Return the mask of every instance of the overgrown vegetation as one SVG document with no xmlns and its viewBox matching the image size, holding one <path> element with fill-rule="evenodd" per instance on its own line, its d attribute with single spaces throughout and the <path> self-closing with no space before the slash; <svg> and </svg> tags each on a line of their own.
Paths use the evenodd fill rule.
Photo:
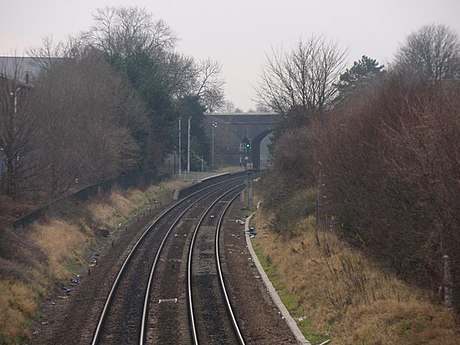
<svg viewBox="0 0 460 345">
<path fill-rule="evenodd" d="M 460 118 L 459 89 L 451 89 L 449 84 L 409 83 L 401 74 L 389 75 L 377 85 L 364 91 L 354 99 L 354 103 L 331 114 L 317 129 L 317 159 L 322 164 L 317 168 L 322 180 L 321 192 L 327 201 L 324 205 L 324 212 L 337 215 L 345 224 L 342 235 L 356 243 L 358 239 L 364 249 L 389 263 L 398 273 L 414 282 L 435 291 L 443 284 L 443 255 L 449 255 L 456 280 L 456 295 L 460 290 L 458 280 L 460 227 L 460 191 L 459 186 L 460 167 L 458 153 L 460 149 Z"/>
<path fill-rule="evenodd" d="M 392 68 L 385 70 L 374 60 L 365 57 L 344 73 L 337 87 L 338 97 L 314 111 L 297 107 L 289 109 L 285 115 L 286 119 L 278 129 L 272 146 L 273 164 L 262 185 L 262 194 L 266 207 L 274 213 L 273 229 L 288 239 L 296 229 L 292 224 L 294 220 L 282 221 L 283 217 L 297 217 L 295 204 L 302 192 L 314 189 L 316 195 L 315 212 L 303 205 L 299 207 L 308 214 L 317 216 L 317 228 L 328 229 L 331 220 L 340 239 L 365 253 L 406 281 L 437 295 L 439 303 L 445 303 L 446 307 L 460 310 L 460 179 L 460 73 L 460 43 L 456 34 L 444 26 L 427 26 L 409 36 L 408 41 L 401 49 Z M 286 87 L 281 81 L 296 76 L 280 74 L 275 89 Z M 306 74 L 305 90 L 314 76 L 328 71 L 318 67 L 318 74 Z M 343 269 L 352 264 L 344 257 L 341 263 Z M 316 245 L 324 245 L 320 232 Z M 276 95 L 272 95 L 267 105 L 276 101 Z M 285 55 L 295 61 L 297 54 Z M 333 290 L 339 299 L 341 292 Z M 287 211 L 287 204 L 295 209 Z"/>
<path fill-rule="evenodd" d="M 46 203 L 78 189 L 107 180 L 124 173 L 154 171 L 160 173 L 173 171 L 164 161 L 168 156 L 177 152 L 178 120 L 183 115 L 182 134 L 186 134 L 187 118 L 191 120 L 191 155 L 210 162 L 210 141 L 204 131 L 204 114 L 223 104 L 223 82 L 221 78 L 221 65 L 208 59 L 200 62 L 175 50 L 177 38 L 173 31 L 164 21 L 156 19 L 144 10 L 136 7 L 108 7 L 96 11 L 92 26 L 80 35 L 56 44 L 45 38 L 42 47 L 33 49 L 29 53 L 41 69 L 38 76 L 26 74 L 20 58 L 12 57 L 14 70 L 0 65 L 0 194 L 25 202 L 32 199 L 35 203 Z M 184 137 L 182 151 L 188 144 Z"/>
<path fill-rule="evenodd" d="M 64 290 L 58 288 L 65 286 L 71 277 L 85 273 L 94 252 L 98 252 L 108 248 L 111 240 L 118 237 L 120 229 L 124 229 L 126 224 L 160 203 L 171 199 L 174 189 L 181 187 L 184 183 L 180 181 L 172 181 L 151 187 L 147 191 L 133 190 L 115 190 L 108 195 L 84 204 L 74 205 L 64 209 L 62 214 L 57 214 L 18 233 L 6 229 L 0 232 L 0 301 L 0 344 L 20 344 L 29 337 L 31 319 L 39 313 L 38 307 L 43 298 L 64 295 Z M 99 229 L 111 231 L 109 237 L 105 238 L 101 236 Z"/>
<path fill-rule="evenodd" d="M 320 233 L 321 245 L 317 246 L 315 236 L 315 218 L 310 216 L 298 221 L 288 229 L 295 235 L 289 237 L 283 236 L 282 231 L 272 231 L 274 214 L 261 209 L 256 212 L 255 223 L 258 233 L 253 241 L 258 255 L 266 271 L 284 303 L 290 311 L 306 338 L 314 345 L 331 338 L 334 343 L 343 345 L 366 344 L 456 344 L 459 334 L 454 315 L 433 302 L 435 296 L 425 291 L 405 283 L 389 270 L 385 269 L 368 259 L 361 253 L 341 240 L 334 232 L 329 231 Z"/>
</svg>

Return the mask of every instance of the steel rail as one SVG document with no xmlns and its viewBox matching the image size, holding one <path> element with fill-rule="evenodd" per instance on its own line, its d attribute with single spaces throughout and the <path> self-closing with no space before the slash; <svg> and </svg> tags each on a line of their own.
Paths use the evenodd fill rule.
<svg viewBox="0 0 460 345">
<path fill-rule="evenodd" d="M 221 227 L 225 215 L 233 202 L 240 194 L 237 194 L 226 206 L 222 213 L 220 217 L 216 228 L 215 245 L 216 249 L 215 256 L 218 274 L 219 274 L 220 285 L 226 302 L 227 310 L 232 321 L 232 325 L 237 335 L 238 341 L 240 345 L 245 345 L 245 342 L 238 324 L 228 295 L 225 283 L 221 265 L 220 254 L 219 250 L 220 246 L 219 244 Z"/>
<path fill-rule="evenodd" d="M 119 284 L 121 278 L 125 270 L 125 268 L 131 259 L 134 253 L 137 249 L 140 243 L 144 240 L 147 235 L 156 224 L 169 213 L 176 208 L 198 194 L 210 189 L 220 186 L 238 178 L 236 178 L 220 182 L 215 184 L 204 188 L 199 190 L 184 198 L 178 201 L 169 207 L 160 214 L 147 228 L 135 243 L 132 248 L 129 252 L 120 269 L 114 281 L 107 297 L 97 325 L 92 340 L 91 345 L 95 345 L 99 342 L 102 331 L 103 326 L 105 321 L 107 317 L 109 308 L 113 300 L 113 295 Z M 188 209 L 191 207 L 189 205 Z"/>
<path fill-rule="evenodd" d="M 205 194 L 195 201 L 180 214 L 174 221 L 169 228 L 167 232 L 164 236 L 156 253 L 155 258 L 151 267 L 150 272 L 149 279 L 146 287 L 144 301 L 142 316 L 141 329 L 141 335 L 139 345 L 144 345 L 145 341 L 145 329 L 147 322 L 149 298 L 151 288 L 157 264 L 165 243 L 169 237 L 171 232 L 187 211 L 188 211 L 196 204 L 203 199 L 221 189 L 217 189 Z M 220 198 L 216 199 L 220 201 Z M 213 205 L 216 203 L 214 201 Z"/>
<path fill-rule="evenodd" d="M 191 241 L 187 263 L 187 290 L 189 310 L 190 322 L 193 341 L 194 345 L 199 345 L 199 341 L 197 332 L 197 328 L 195 319 L 193 302 L 192 287 L 192 259 L 194 246 L 199 227 L 200 227 L 203 221 L 209 212 L 222 198 L 224 196 L 232 192 L 237 189 L 243 186 L 239 185 L 224 194 L 217 200 L 211 205 L 208 208 L 203 214 L 196 226 L 193 233 Z M 233 197 L 229 203 L 233 202 L 240 193 L 237 193 L 235 197 Z M 225 209 L 229 208 L 227 206 Z"/>
</svg>

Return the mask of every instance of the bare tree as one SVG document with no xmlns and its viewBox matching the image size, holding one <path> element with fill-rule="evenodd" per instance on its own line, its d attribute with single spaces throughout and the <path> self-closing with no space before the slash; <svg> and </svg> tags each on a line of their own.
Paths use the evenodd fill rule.
<svg viewBox="0 0 460 345">
<path fill-rule="evenodd" d="M 427 25 L 408 36 L 406 42 L 398 51 L 396 55 L 396 62 L 403 68 L 414 71 L 431 80 L 452 79 L 456 79 L 460 78 L 460 43 L 457 34 L 451 29 L 444 25 Z"/>
<path fill-rule="evenodd" d="M 215 110 L 216 112 L 229 113 L 235 113 L 236 106 L 235 105 L 233 102 L 226 100 L 225 99 L 221 106 L 217 109 Z"/>
<path fill-rule="evenodd" d="M 43 37 L 41 46 L 32 48 L 27 51 L 28 55 L 33 58 L 42 69 L 49 70 L 53 65 L 57 59 L 72 59 L 83 58 L 88 56 L 95 52 L 90 45 L 89 47 L 83 37 L 79 36 L 73 36 L 69 35 L 66 40 L 55 43 L 52 37 L 49 36 Z"/>
<path fill-rule="evenodd" d="M 154 20 L 153 17 L 144 10 L 136 7 L 105 7 L 107 8 L 97 10 L 94 19 L 95 23 L 91 29 L 84 35 L 90 45 L 110 56 L 118 55 L 124 57 L 128 56 L 134 52 L 142 51 L 147 52 L 152 55 L 160 51 L 172 48 L 176 42 L 176 38 L 169 26 L 163 20 Z"/>
<path fill-rule="evenodd" d="M 220 107 L 224 101 L 224 95 L 223 88 L 224 82 L 221 77 L 222 71 L 221 65 L 217 62 L 209 59 L 201 61 L 197 61 L 192 57 L 190 57 L 176 53 L 169 53 L 166 60 L 161 64 L 163 68 L 159 71 L 166 87 L 170 90 L 171 94 L 177 99 L 191 96 L 197 98 L 202 106 L 208 111 L 211 112 Z"/>
<path fill-rule="evenodd" d="M 29 142 L 30 136 L 35 127 L 35 120 L 28 103 L 30 90 L 30 86 L 23 82 L 22 67 L 22 60 L 17 58 L 12 58 L 12 70 L 8 73 L 5 66 L 2 66 L 0 78 L 0 150 L 4 157 L 4 162 L 6 169 L 3 176 L 0 176 L 1 184 L 0 188 L 1 192 L 13 197 L 17 196 L 21 182 L 27 178 L 28 172 L 26 167 L 28 163 L 27 156 L 29 149 L 30 151 Z"/>
<path fill-rule="evenodd" d="M 338 79 L 341 71 L 346 53 L 334 43 L 327 42 L 323 36 L 312 36 L 308 41 L 299 41 L 296 48 L 287 53 L 273 51 L 272 57 L 267 57 L 267 62 L 262 68 L 260 80 L 256 89 L 259 103 L 264 105 L 285 116 L 293 109 L 299 109 L 305 113 L 325 110 L 333 98 L 336 92 L 334 84 Z"/>
<path fill-rule="evenodd" d="M 140 150 L 132 135 L 141 131 L 145 110 L 121 79 L 117 77 L 107 63 L 99 59 L 85 59 L 76 61 L 69 59 L 43 74 L 37 83 L 33 106 L 39 121 L 32 143 L 36 149 L 35 160 L 41 165 L 42 171 L 41 181 L 43 189 L 49 192 L 50 196 L 54 198 L 66 192 L 75 186 L 75 179 L 84 184 L 99 182 L 117 175 L 121 172 L 137 169 L 140 159 Z"/>
<path fill-rule="evenodd" d="M 221 77 L 222 67 L 218 62 L 208 59 L 200 62 L 197 66 L 197 75 L 195 83 L 195 93 L 207 110 L 207 111 L 211 112 L 223 105 L 224 101 L 224 95 L 223 88 L 224 82 Z"/>
<path fill-rule="evenodd" d="M 32 57 L 37 65 L 44 70 L 49 70 L 53 64 L 53 58 L 60 56 L 62 56 L 63 50 L 62 52 L 62 47 L 63 47 L 62 43 L 54 44 L 52 36 L 47 36 L 42 38 L 42 45 L 36 48 L 32 48 L 27 51 L 28 55 Z"/>
</svg>

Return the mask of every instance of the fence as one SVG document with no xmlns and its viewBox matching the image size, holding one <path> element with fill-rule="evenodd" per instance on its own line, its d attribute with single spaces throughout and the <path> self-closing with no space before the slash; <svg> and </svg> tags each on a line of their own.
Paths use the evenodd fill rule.
<svg viewBox="0 0 460 345">
<path fill-rule="evenodd" d="M 86 201 L 94 197 L 110 191 L 116 186 L 118 186 L 124 189 L 133 188 L 145 189 L 147 187 L 164 179 L 167 176 L 158 176 L 156 171 L 151 171 L 147 172 L 142 172 L 118 175 L 120 176 L 103 182 L 99 184 L 89 186 L 75 193 L 56 200 L 50 204 L 39 209 L 15 221 L 13 224 L 14 229 L 24 228 L 34 222 L 44 218 L 47 214 L 63 205 L 70 203 L 77 203 Z"/>
</svg>

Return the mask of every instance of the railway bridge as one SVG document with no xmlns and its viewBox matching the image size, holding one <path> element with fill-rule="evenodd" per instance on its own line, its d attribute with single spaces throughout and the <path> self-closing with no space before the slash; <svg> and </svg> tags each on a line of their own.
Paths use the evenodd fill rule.
<svg viewBox="0 0 460 345">
<path fill-rule="evenodd" d="M 252 167 L 257 170 L 265 167 L 268 163 L 267 139 L 280 119 L 280 116 L 274 113 L 213 113 L 206 115 L 206 121 L 210 136 L 212 139 L 212 156 L 214 157 L 216 164 L 244 165 L 249 168 Z"/>
</svg>

